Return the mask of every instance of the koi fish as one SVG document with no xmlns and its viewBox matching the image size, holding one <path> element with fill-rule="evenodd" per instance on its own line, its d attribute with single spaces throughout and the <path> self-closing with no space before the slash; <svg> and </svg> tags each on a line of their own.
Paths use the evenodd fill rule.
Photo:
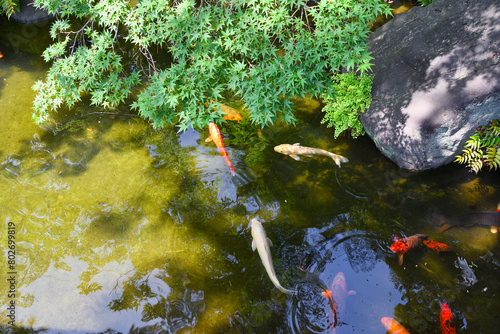
<svg viewBox="0 0 500 334">
<path fill-rule="evenodd" d="M 347 291 L 346 286 L 346 282 L 345 275 L 340 271 L 335 277 L 331 287 L 331 291 L 327 290 L 322 293 L 329 301 L 333 314 L 334 318 L 333 327 L 339 326 L 341 324 L 340 317 L 345 308 L 346 302 L 346 297 L 350 295 L 354 295 L 356 292 L 352 290 Z"/>
<path fill-rule="evenodd" d="M 390 247 L 391 251 L 396 254 L 398 254 L 398 264 L 402 266 L 403 260 L 403 255 L 408 251 L 414 248 L 424 241 L 428 239 L 428 236 L 421 234 L 417 234 L 406 238 L 399 238 L 396 236 L 393 237 L 394 243 Z"/>
<path fill-rule="evenodd" d="M 210 135 L 205 141 L 205 142 L 209 142 L 213 140 L 222 155 L 226 161 L 228 165 L 231 170 L 233 177 L 235 173 L 227 154 L 223 141 L 222 136 L 216 124 L 215 124 L 211 122 L 209 124 L 209 129 Z"/>
<path fill-rule="evenodd" d="M 332 328 L 334 329 L 337 323 L 337 312 L 335 306 L 336 305 L 334 299 L 333 301 L 332 291 L 328 290 L 325 290 L 322 294 L 328 300 L 333 316 L 333 321 Z"/>
<path fill-rule="evenodd" d="M 441 333 L 444 334 L 456 334 L 456 330 L 453 317 L 451 310 L 447 304 L 445 303 L 441 303 L 440 321 L 441 327 Z"/>
<path fill-rule="evenodd" d="M 267 237 L 264 229 L 261 223 L 257 219 L 252 219 L 251 223 L 252 247 L 253 251 L 257 250 L 268 275 L 273 283 L 278 289 L 284 293 L 289 294 L 295 293 L 295 290 L 290 290 L 283 288 L 277 279 L 272 260 L 270 248 L 272 244 L 271 240 Z"/>
<path fill-rule="evenodd" d="M 235 109 L 231 107 L 227 106 L 223 104 L 219 104 L 220 110 L 221 108 L 222 113 L 226 114 L 227 115 L 222 117 L 224 120 L 239 121 L 242 119 L 242 115 Z M 208 101 L 204 103 L 207 108 L 209 106 L 208 102 L 215 104 L 215 101 L 211 100 L 210 101 L 206 100 Z M 217 110 L 217 108 L 213 106 L 212 110 Z"/>
<path fill-rule="evenodd" d="M 226 114 L 227 115 L 222 117 L 224 120 L 239 121 L 242 119 L 242 115 L 235 109 L 231 107 L 221 104 L 220 106 L 222 110 L 222 112 Z"/>
<path fill-rule="evenodd" d="M 2 53 L 0 51 L 0 59 L 4 57 Z"/>
<path fill-rule="evenodd" d="M 328 151 L 321 149 L 302 146 L 298 143 L 292 145 L 288 144 L 282 144 L 274 147 L 275 151 L 282 154 L 287 155 L 298 161 L 300 161 L 299 155 L 303 155 L 308 157 L 312 157 L 314 155 L 323 155 L 332 158 L 339 167 L 341 167 L 340 163 L 344 163 L 348 162 L 348 159 L 340 155 L 332 153 Z"/>
<path fill-rule="evenodd" d="M 443 243 L 437 242 L 433 240 L 424 240 L 423 243 L 425 245 L 433 250 L 437 252 L 450 251 L 453 249 L 452 247 Z"/>
<path fill-rule="evenodd" d="M 442 233 L 454 227 L 470 227 L 476 225 L 481 225 L 490 226 L 491 233 L 497 233 L 498 229 L 500 225 L 500 203 L 497 211 L 486 211 L 474 212 L 459 216 L 451 217 L 447 217 L 440 215 L 434 215 L 433 217 L 435 225 L 435 231 L 438 233 Z"/>
<path fill-rule="evenodd" d="M 399 238 L 396 236 L 393 237 L 394 243 L 390 247 L 391 251 L 396 254 L 398 254 L 398 264 L 402 265 L 403 261 L 403 257 L 406 252 L 416 247 L 422 243 L 436 252 L 449 251 L 453 248 L 443 243 L 440 243 L 433 240 L 428 240 L 428 236 L 423 234 L 416 234 L 406 238 Z"/>
<path fill-rule="evenodd" d="M 386 327 L 387 331 L 387 333 L 392 334 L 409 334 L 409 333 L 399 322 L 392 318 L 387 317 L 383 317 L 382 319 L 381 317 L 381 323 Z"/>
</svg>

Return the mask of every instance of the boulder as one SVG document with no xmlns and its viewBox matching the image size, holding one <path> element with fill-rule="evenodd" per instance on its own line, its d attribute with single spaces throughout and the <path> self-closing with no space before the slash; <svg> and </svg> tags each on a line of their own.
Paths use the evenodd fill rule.
<svg viewBox="0 0 500 334">
<path fill-rule="evenodd" d="M 35 23 L 48 20 L 54 17 L 53 15 L 41 10 L 36 9 L 33 4 L 33 0 L 20 0 L 19 4 L 20 8 L 20 11 L 16 11 L 11 17 L 11 19 L 17 22 L 29 24 Z"/>
<path fill-rule="evenodd" d="M 369 49 L 372 53 L 374 78 L 371 105 L 360 118 L 366 132 L 373 140 L 381 152 L 402 168 L 417 171 L 433 169 L 452 162 L 455 155 L 460 154 L 464 143 L 479 126 L 486 125 L 490 119 L 500 119 L 500 2 L 496 0 L 437 0 L 427 7 L 415 7 L 405 13 L 398 15 L 371 35 L 369 39 Z"/>
</svg>

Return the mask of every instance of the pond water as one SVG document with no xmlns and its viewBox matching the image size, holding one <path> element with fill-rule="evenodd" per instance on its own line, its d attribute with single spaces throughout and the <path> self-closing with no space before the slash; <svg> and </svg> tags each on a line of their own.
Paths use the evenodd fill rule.
<svg viewBox="0 0 500 334">
<path fill-rule="evenodd" d="M 497 173 L 470 173 L 462 166 L 453 164 L 430 172 L 415 173 L 402 170 L 382 155 L 368 138 L 333 137 L 333 130 L 321 125 L 321 106 L 316 100 L 298 100 L 295 106 L 299 120 L 297 127 L 279 125 L 260 130 L 245 120 L 221 125 L 228 154 L 236 172 L 234 177 L 213 143 L 204 143 L 209 130 L 192 130 L 178 134 L 173 127 L 157 131 L 124 107 L 113 111 L 91 107 L 85 101 L 70 111 L 62 110 L 53 124 L 38 127 L 31 122 L 32 85 L 47 71 L 37 55 L 15 51 L 2 43 L 4 58 L 0 60 L 0 191 L 1 247 L 5 255 L 0 272 L 0 330 L 8 332 L 85 333 L 332 333 L 334 318 L 329 300 L 322 295 L 340 271 L 345 275 L 347 289 L 357 292 L 345 297 L 345 306 L 337 315 L 336 333 L 386 333 L 380 318 L 391 317 L 403 324 L 412 333 L 440 333 L 439 314 L 442 301 L 450 305 L 459 333 L 497 333 L 500 326 L 500 251 L 497 235 L 484 226 L 456 227 L 439 234 L 435 229 L 436 216 L 452 217 L 478 211 L 495 211 L 500 200 L 500 179 Z M 252 251 L 249 222 L 253 217 L 261 221 L 274 246 L 270 249 L 278 278 L 283 287 L 296 290 L 296 295 L 285 295 L 273 286 L 257 253 Z M 432 239 L 453 246 L 453 251 L 437 253 L 422 245 L 406 253 L 402 267 L 389 249 L 393 236 L 407 236 L 423 232 Z M 318 156 L 297 161 L 274 152 L 273 147 L 285 143 L 323 148 L 349 158 L 339 169 L 330 158 Z M 15 264 L 9 268 L 8 235 L 15 235 Z M 241 110 L 241 102 L 229 100 L 227 104 Z M 15 315 L 15 328 L 9 324 L 11 314 Z"/>
</svg>

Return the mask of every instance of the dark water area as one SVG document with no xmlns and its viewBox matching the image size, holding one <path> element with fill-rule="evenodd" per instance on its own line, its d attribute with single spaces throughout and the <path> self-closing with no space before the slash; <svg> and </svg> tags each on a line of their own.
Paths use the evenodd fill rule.
<svg viewBox="0 0 500 334">
<path fill-rule="evenodd" d="M 0 215 L 1 222 L 0 245 L 5 258 L 0 267 L 0 324 L 6 333 L 331 333 L 335 321 L 335 333 L 386 333 L 381 317 L 395 318 L 411 333 L 441 333 L 439 315 L 443 301 L 451 307 L 458 333 L 497 333 L 499 326 L 500 261 L 499 235 L 486 226 L 457 226 L 439 234 L 435 229 L 436 217 L 452 217 L 480 211 L 495 211 L 500 201 L 500 178 L 496 172 L 471 173 L 461 165 L 451 164 L 430 172 L 403 171 L 380 153 L 369 138 L 333 137 L 333 130 L 321 125 L 321 104 L 314 100 L 298 100 L 295 105 L 299 121 L 296 127 L 281 125 L 260 129 L 243 120 L 220 125 L 228 154 L 236 173 L 234 177 L 213 143 L 205 143 L 209 129 L 179 132 L 169 127 L 156 131 L 125 107 L 109 110 L 92 107 L 86 102 L 58 113 L 54 123 L 36 127 L 31 119 L 32 85 L 43 77 L 47 67 L 33 54 L 14 49 L 4 42 L 0 62 Z M 273 285 L 258 255 L 252 251 L 251 218 L 261 221 L 272 244 L 271 253 L 279 283 L 297 292 L 286 296 Z M 437 253 L 422 244 L 406 253 L 402 266 L 390 249 L 394 236 L 403 237 L 419 233 L 453 247 L 452 251 Z M 285 143 L 322 148 L 349 158 L 340 168 L 323 155 L 297 161 L 273 151 L 274 146 Z M 324 297 L 340 271 L 345 277 L 346 293 L 333 302 L 343 306 L 334 318 L 329 299 Z M 241 102 L 229 99 L 227 104 L 243 112 Z M 9 263 L 10 247 L 15 246 L 14 262 Z M 15 328 L 9 324 L 11 314 L 15 315 Z M 15 244 L 9 244 L 9 235 L 15 235 Z"/>
</svg>

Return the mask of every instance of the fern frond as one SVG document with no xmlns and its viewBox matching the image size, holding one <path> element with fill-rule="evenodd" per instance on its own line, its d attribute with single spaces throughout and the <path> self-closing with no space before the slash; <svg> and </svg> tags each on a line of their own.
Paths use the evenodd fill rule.
<svg viewBox="0 0 500 334">
<path fill-rule="evenodd" d="M 496 137 L 500 136 L 500 122 L 497 120 L 493 120 L 491 123 L 490 127 L 488 129 L 492 136 Z"/>
<path fill-rule="evenodd" d="M 14 10 L 18 10 L 19 12 L 19 0 L 0 0 L 0 10 L 4 13 L 6 14 L 9 19 L 12 14 L 14 14 Z"/>
<path fill-rule="evenodd" d="M 499 149 L 495 147 L 491 147 L 487 149 L 486 161 L 489 165 L 490 170 L 494 169 L 493 168 L 496 170 L 500 164 L 500 149 Z"/>
<path fill-rule="evenodd" d="M 471 162 L 470 166 L 472 169 L 476 174 L 480 171 L 483 166 L 483 162 L 480 160 L 476 160 Z"/>
</svg>

